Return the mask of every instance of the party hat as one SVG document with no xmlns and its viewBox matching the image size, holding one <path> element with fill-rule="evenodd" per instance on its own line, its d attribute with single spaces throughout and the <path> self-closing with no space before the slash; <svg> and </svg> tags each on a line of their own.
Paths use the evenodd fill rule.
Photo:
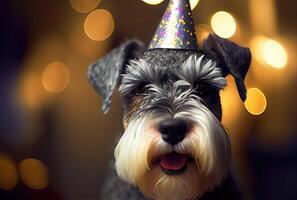
<svg viewBox="0 0 297 200">
<path fill-rule="evenodd" d="M 161 20 L 153 38 L 148 47 L 147 50 L 158 49 L 172 49 L 193 50 L 197 50 L 198 48 L 196 36 L 192 14 L 190 5 L 189 0 L 170 0 L 169 4 L 164 15 Z"/>
</svg>

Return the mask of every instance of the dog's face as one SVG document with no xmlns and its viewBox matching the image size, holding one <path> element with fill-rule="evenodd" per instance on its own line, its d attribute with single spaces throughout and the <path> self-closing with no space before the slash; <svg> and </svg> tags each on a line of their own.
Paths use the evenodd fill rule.
<svg viewBox="0 0 297 200">
<path fill-rule="evenodd" d="M 220 184 L 229 171 L 231 148 L 228 136 L 220 121 L 222 112 L 220 102 L 219 91 L 226 86 L 224 63 L 215 56 L 199 51 L 188 51 L 157 49 L 146 52 L 141 56 L 132 56 L 133 59 L 125 59 L 125 66 L 116 71 L 119 75 L 119 89 L 123 98 L 124 106 L 124 118 L 125 130 L 115 150 L 116 168 L 118 175 L 125 181 L 138 187 L 146 197 L 158 200 L 183 200 L 196 198 Z M 94 81 L 94 64 L 90 71 L 90 79 Z M 100 72 L 101 67 L 96 69 L 97 77 Z M 134 43 L 129 49 L 137 49 Z M 98 78 L 96 85 L 103 85 L 104 80 L 98 84 Z M 98 91 L 104 96 L 102 88 Z"/>
<path fill-rule="evenodd" d="M 230 143 L 227 135 L 219 120 L 221 116 L 221 111 L 219 95 L 219 90 L 226 86 L 226 81 L 221 72 L 214 61 L 199 53 L 187 52 L 181 52 L 177 50 L 155 50 L 152 52 L 146 53 L 142 59 L 131 61 L 122 79 L 120 90 L 125 102 L 125 119 L 126 129 L 115 150 L 116 168 L 119 176 L 130 183 L 137 185 L 145 195 L 154 199 L 173 200 L 190 199 L 197 196 L 219 184 L 227 172 L 230 160 Z"/>
</svg>

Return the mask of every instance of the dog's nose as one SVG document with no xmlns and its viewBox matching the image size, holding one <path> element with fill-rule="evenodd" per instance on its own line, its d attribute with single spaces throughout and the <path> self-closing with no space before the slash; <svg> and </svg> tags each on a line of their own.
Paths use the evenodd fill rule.
<svg viewBox="0 0 297 200">
<path fill-rule="evenodd" d="M 175 118 L 173 119 L 169 119 L 161 121 L 159 125 L 159 132 L 161 133 L 163 140 L 171 144 L 172 145 L 174 145 L 183 140 L 188 130 L 189 126 L 186 120 L 181 118 Z"/>
</svg>

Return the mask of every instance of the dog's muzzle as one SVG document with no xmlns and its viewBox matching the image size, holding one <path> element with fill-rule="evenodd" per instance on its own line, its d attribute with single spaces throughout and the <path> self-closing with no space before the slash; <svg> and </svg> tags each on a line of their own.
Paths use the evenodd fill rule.
<svg viewBox="0 0 297 200">
<path fill-rule="evenodd" d="M 173 146 L 178 143 L 182 141 L 185 137 L 187 133 L 190 129 L 190 124 L 186 119 L 182 118 L 169 118 L 171 119 L 166 119 L 160 122 L 159 127 L 158 129 L 164 141 Z M 189 155 L 183 154 L 178 153 L 173 151 L 173 152 L 164 155 L 159 158 L 158 163 L 163 171 L 165 173 L 169 175 L 176 175 L 182 173 L 186 170 L 187 164 L 189 161 L 193 160 Z"/>
</svg>

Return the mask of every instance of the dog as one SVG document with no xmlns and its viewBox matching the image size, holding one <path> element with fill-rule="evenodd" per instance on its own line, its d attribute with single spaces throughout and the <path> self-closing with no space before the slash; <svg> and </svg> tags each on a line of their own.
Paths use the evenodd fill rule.
<svg viewBox="0 0 297 200">
<path fill-rule="evenodd" d="M 228 85 L 225 78 L 228 74 L 233 76 L 237 86 L 240 98 L 244 101 L 246 97 L 245 77 L 251 63 L 251 54 L 249 49 L 238 45 L 228 40 L 211 33 L 203 43 L 190 49 L 170 48 L 153 48 L 146 50 L 142 42 L 135 40 L 127 41 L 93 64 L 89 67 L 88 74 L 91 83 L 103 99 L 102 109 L 106 113 L 109 108 L 114 90 L 118 85 L 123 102 L 124 117 L 123 122 L 125 130 L 118 142 L 114 152 L 115 162 L 111 164 L 111 169 L 115 169 L 116 173 L 112 172 L 108 175 L 104 189 L 102 199 L 115 200 L 136 200 L 152 199 L 157 200 L 226 199 L 241 199 L 240 194 L 234 180 L 230 174 L 231 147 L 227 131 L 221 123 L 222 113 L 220 98 L 220 91 Z"/>
</svg>

